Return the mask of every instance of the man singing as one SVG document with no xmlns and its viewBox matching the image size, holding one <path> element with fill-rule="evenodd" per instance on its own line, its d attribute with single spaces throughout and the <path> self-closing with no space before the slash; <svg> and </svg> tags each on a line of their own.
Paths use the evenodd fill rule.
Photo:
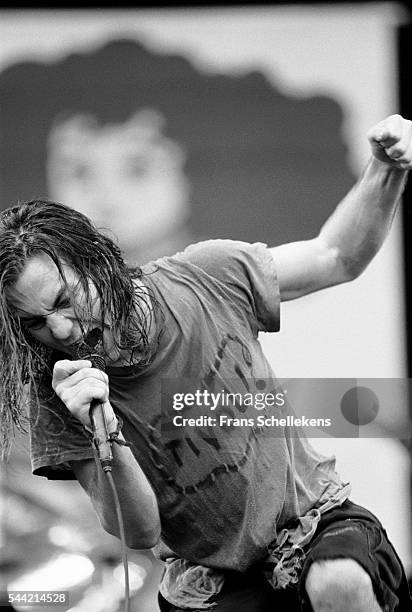
<svg viewBox="0 0 412 612">
<path fill-rule="evenodd" d="M 276 434 L 250 423 L 236 429 L 214 425 L 210 420 L 203 426 L 173 425 L 173 406 L 164 401 L 172 388 L 185 394 L 189 382 L 191 391 L 222 389 L 235 395 L 260 388 L 276 389 L 276 380 L 258 342 L 258 331 L 278 331 L 280 303 L 357 278 L 375 255 L 387 235 L 412 163 L 412 122 L 394 114 L 370 129 L 371 159 L 362 176 L 313 239 L 274 247 L 229 240 L 212 240 L 192 245 L 182 252 L 132 270 L 127 268 L 117 246 L 80 213 L 55 202 L 35 200 L 9 208 L 0 214 L 1 358 L 2 432 L 4 448 L 8 446 L 14 424 L 23 426 L 29 408 L 33 473 L 51 478 L 76 478 L 89 496 L 104 528 L 111 534 L 119 535 L 112 494 L 90 438 L 90 406 L 96 402 L 103 405 L 108 431 L 119 443 L 112 443 L 113 469 L 124 517 L 127 542 L 133 548 L 151 548 L 166 563 L 158 600 L 162 611 L 266 612 L 277 610 L 353 612 L 409 611 L 409 592 L 403 567 L 381 524 L 368 510 L 350 501 L 350 486 L 339 478 L 333 458 L 320 456 L 291 425 Z M 95 348 L 106 367 L 105 373 L 78 350 L 97 331 L 98 342 Z M 233 417 L 242 416 L 240 406 L 231 408 Z"/>
</svg>

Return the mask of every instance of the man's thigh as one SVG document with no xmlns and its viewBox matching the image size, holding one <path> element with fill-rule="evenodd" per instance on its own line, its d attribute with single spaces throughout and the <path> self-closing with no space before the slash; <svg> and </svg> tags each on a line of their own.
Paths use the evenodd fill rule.
<svg viewBox="0 0 412 612">
<path fill-rule="evenodd" d="M 305 587 L 308 574 L 313 563 L 318 562 L 318 569 L 322 569 L 322 562 L 341 559 L 353 560 L 362 569 L 367 573 L 371 581 L 374 594 L 382 610 L 386 612 L 403 612 L 412 609 L 406 576 L 400 560 L 385 531 L 376 517 L 367 510 L 350 502 L 346 502 L 342 507 L 325 514 L 312 541 L 309 545 L 299 584 L 299 588 L 304 611 L 311 608 Z M 321 577 L 321 572 L 317 571 L 317 575 Z M 345 579 L 344 573 L 341 580 Z"/>
<path fill-rule="evenodd" d="M 325 514 L 322 518 L 314 538 L 306 550 L 306 558 L 299 583 L 293 587 L 275 591 L 259 571 L 249 572 L 245 574 L 228 574 L 223 589 L 216 598 L 213 612 L 272 612 L 276 610 L 292 612 L 314 612 L 304 586 L 311 564 L 316 561 L 331 559 L 355 559 L 370 577 L 377 600 L 385 612 L 408 612 L 412 609 L 406 576 L 401 563 L 383 528 L 377 519 L 367 510 L 350 502 L 345 502 L 341 507 Z M 161 612 L 187 612 L 168 604 L 160 595 L 159 602 Z"/>
</svg>

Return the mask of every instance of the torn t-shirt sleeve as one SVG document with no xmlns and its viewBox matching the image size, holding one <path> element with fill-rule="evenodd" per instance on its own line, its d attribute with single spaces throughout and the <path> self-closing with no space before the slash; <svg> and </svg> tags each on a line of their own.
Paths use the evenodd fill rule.
<svg viewBox="0 0 412 612">
<path fill-rule="evenodd" d="M 276 332 L 280 327 L 280 296 L 275 263 L 271 253 L 266 244 L 260 243 L 251 243 L 226 239 L 215 239 L 192 244 L 174 257 L 197 266 L 211 276 L 228 286 L 235 288 L 241 298 L 245 298 L 258 324 L 258 331 Z"/>
<path fill-rule="evenodd" d="M 30 413 L 30 437 L 32 470 L 35 475 L 45 476 L 49 479 L 59 479 L 66 480 L 75 478 L 68 462 L 76 460 L 90 459 L 94 457 L 94 450 L 91 442 L 81 423 L 75 418 L 55 394 L 51 394 L 49 399 L 40 401 L 38 407 L 34 401 Z"/>
</svg>

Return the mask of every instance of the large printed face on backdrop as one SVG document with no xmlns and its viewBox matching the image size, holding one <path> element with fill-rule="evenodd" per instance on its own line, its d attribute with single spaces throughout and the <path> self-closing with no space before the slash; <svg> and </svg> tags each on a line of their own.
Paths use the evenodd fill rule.
<svg viewBox="0 0 412 612">
<path fill-rule="evenodd" d="M 185 156 L 181 145 L 165 136 L 163 129 L 165 121 L 159 112 L 149 109 L 138 110 L 128 121 L 100 126 L 92 115 L 77 114 L 53 126 L 48 138 L 47 161 L 46 169 L 50 197 L 71 206 L 94 220 L 98 227 L 110 228 L 118 238 L 124 250 L 129 253 L 136 251 L 150 251 L 151 245 L 164 243 L 168 236 L 174 235 L 187 220 L 189 209 L 189 184 L 183 168 Z"/>
<path fill-rule="evenodd" d="M 0 73 L 0 176 L 2 207 L 36 197 L 47 197 L 70 205 L 87 214 L 100 227 L 109 228 L 117 237 L 127 259 L 141 264 L 150 258 L 172 253 L 197 240 L 214 237 L 266 242 L 272 245 L 314 237 L 322 223 L 354 182 L 347 160 L 347 150 L 342 138 L 343 111 L 337 101 L 327 96 L 296 97 L 285 94 L 262 72 L 255 70 L 233 73 L 204 71 L 187 56 L 157 52 L 135 40 L 118 39 L 86 52 L 77 52 L 52 61 L 27 61 L 11 65 Z"/>
</svg>

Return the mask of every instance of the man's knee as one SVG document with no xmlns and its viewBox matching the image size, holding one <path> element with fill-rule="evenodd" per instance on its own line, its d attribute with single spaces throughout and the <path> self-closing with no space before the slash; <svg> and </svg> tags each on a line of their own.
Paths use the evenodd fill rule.
<svg viewBox="0 0 412 612">
<path fill-rule="evenodd" d="M 314 562 L 308 572 L 305 584 L 305 588 L 315 612 L 338 612 L 350 610 L 354 612 L 377 612 L 381 610 L 375 598 L 372 582 L 368 573 L 353 559 L 334 559 Z"/>
</svg>

